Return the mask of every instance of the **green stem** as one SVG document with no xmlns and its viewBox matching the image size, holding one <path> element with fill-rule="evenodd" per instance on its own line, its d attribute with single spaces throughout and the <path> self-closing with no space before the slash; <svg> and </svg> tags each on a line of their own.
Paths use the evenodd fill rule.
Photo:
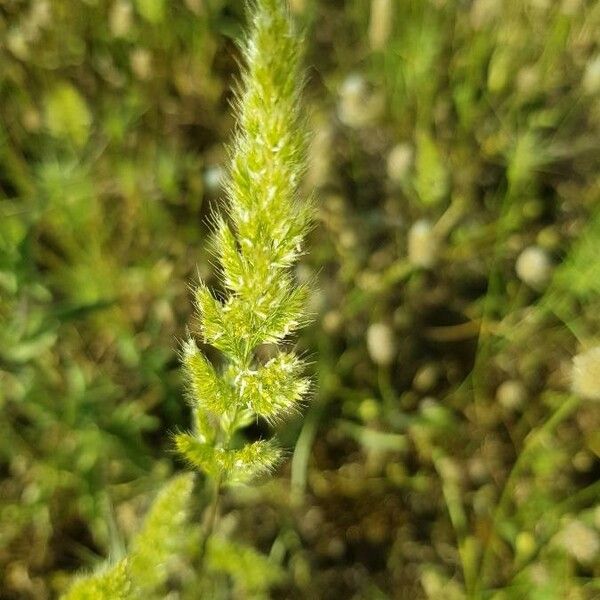
<svg viewBox="0 0 600 600">
<path fill-rule="evenodd" d="M 292 504 L 299 505 L 302 503 L 306 489 L 308 465 L 310 454 L 319 424 L 324 413 L 328 401 L 325 399 L 313 405 L 306 416 L 299 436 L 294 451 L 291 464 L 291 482 Z"/>
<path fill-rule="evenodd" d="M 433 456 L 434 465 L 442 484 L 442 491 L 452 526 L 454 530 L 457 541 L 467 596 L 469 598 L 475 586 L 476 568 L 476 561 L 472 558 L 474 557 L 472 539 L 467 534 L 467 520 L 462 501 L 460 490 L 458 484 L 444 475 L 444 471 L 441 467 L 440 460 L 444 457 L 440 449 L 435 449 Z"/>
<path fill-rule="evenodd" d="M 208 513 L 205 530 L 199 554 L 199 559 L 201 570 L 205 572 L 205 560 L 207 548 L 209 540 L 212 535 L 215 525 L 218 511 L 218 507 L 222 482 L 222 475 L 220 474 L 215 482 L 215 485 L 211 502 L 208 508 Z"/>
<path fill-rule="evenodd" d="M 220 472 L 215 482 L 212 500 L 208 508 L 208 514 L 205 532 L 200 550 L 199 556 L 201 568 L 204 570 L 205 557 L 208 544 L 216 523 L 221 490 L 223 482 L 223 474 Z M 235 428 L 235 425 L 240 406 L 239 402 L 235 407 L 232 418 L 228 425 L 225 435 L 223 446 L 225 449 L 229 449 Z M 247 369 L 250 362 L 250 351 L 247 350 L 242 361 L 242 368 Z"/>
<path fill-rule="evenodd" d="M 473 598 L 480 598 L 487 573 L 488 573 L 492 557 L 493 542 L 500 521 L 505 515 L 510 496 L 516 479 L 526 465 L 531 451 L 565 419 L 577 409 L 582 399 L 576 396 L 570 396 L 539 429 L 532 431 L 526 438 L 522 449 L 513 466 L 505 483 L 499 500 L 493 515 L 491 533 L 485 544 L 477 584 Z"/>
<path fill-rule="evenodd" d="M 392 379 L 390 365 L 381 365 L 378 369 L 378 387 L 382 398 L 385 411 L 389 414 L 393 413 L 398 407 L 398 401 L 392 383 Z"/>
<path fill-rule="evenodd" d="M 307 486 L 308 464 L 313 443 L 321 421 L 333 392 L 340 384 L 334 373 L 339 373 L 341 358 L 334 364 L 333 359 L 331 340 L 326 336 L 320 336 L 318 344 L 318 355 L 321 359 L 319 363 L 317 388 L 320 392 L 319 399 L 310 408 L 304 420 L 301 431 L 295 446 L 291 463 L 291 495 L 292 505 L 297 506 L 302 503 Z"/>
</svg>

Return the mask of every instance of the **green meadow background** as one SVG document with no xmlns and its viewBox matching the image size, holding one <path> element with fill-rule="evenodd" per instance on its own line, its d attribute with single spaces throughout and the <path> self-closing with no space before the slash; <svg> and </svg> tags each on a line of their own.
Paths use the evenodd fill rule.
<svg viewBox="0 0 600 600">
<path fill-rule="evenodd" d="M 168 533 L 179 540 L 158 598 L 219 598 L 586 600 L 600 597 L 600 405 L 570 393 L 572 356 L 600 344 L 600 3 L 587 0 L 294 0 L 290 7 L 306 33 L 306 115 L 312 138 L 305 189 L 315 190 L 318 217 L 296 277 L 317 282 L 309 306 L 315 318 L 296 343 L 309 360 L 315 390 L 304 411 L 275 429 L 289 456 L 272 480 L 226 493 L 218 530 L 234 544 L 214 560 L 209 584 L 193 565 L 207 493 L 201 476 L 193 493 L 191 523 Z M 234 123 L 231 105 L 239 71 L 238 42 L 247 22 L 243 1 L 236 0 L 5 0 L 0 3 L 0 599 L 51 599 L 63 593 L 74 575 L 123 556 L 155 495 L 174 474 L 187 469 L 173 452 L 172 435 L 191 426 L 179 361 L 180 345 L 188 329 L 196 332 L 190 288 L 200 277 L 216 286 L 215 269 L 209 252 L 210 214 L 224 207 L 223 184 Z M 260 422 L 247 430 L 249 440 L 264 436 L 268 429 Z"/>
</svg>

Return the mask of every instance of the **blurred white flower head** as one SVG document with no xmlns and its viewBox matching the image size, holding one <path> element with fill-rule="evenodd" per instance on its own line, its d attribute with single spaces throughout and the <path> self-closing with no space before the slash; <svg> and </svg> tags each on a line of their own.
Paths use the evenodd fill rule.
<svg viewBox="0 0 600 600">
<path fill-rule="evenodd" d="M 342 83 L 339 93 L 338 115 L 341 121 L 346 125 L 353 128 L 359 128 L 375 123 L 382 113 L 384 108 L 384 98 L 382 94 L 371 89 L 371 88 L 363 76 L 359 74 L 350 74 Z"/>
<path fill-rule="evenodd" d="M 408 234 L 408 258 L 410 263 L 415 266 L 427 269 L 433 267 L 437 261 L 439 245 L 439 241 L 433 230 L 431 223 L 426 220 L 419 220 L 413 224 Z"/>
<path fill-rule="evenodd" d="M 392 31 L 393 21 L 393 11 L 392 0 L 372 0 L 371 5 L 371 10 L 369 26 L 369 40 L 371 49 L 375 51 L 384 49 Z"/>
<path fill-rule="evenodd" d="M 367 347 L 370 357 L 376 364 L 385 365 L 389 364 L 393 361 L 396 351 L 396 345 L 393 332 L 390 326 L 384 323 L 375 323 L 370 325 L 367 331 Z"/>
<path fill-rule="evenodd" d="M 546 251 L 537 246 L 530 246 L 524 250 L 517 259 L 515 267 L 517 275 L 519 279 L 534 289 L 539 290 L 544 288 L 549 283 L 553 269 L 552 263 Z"/>
<path fill-rule="evenodd" d="M 592 95 L 600 92 L 600 53 L 590 60 L 587 64 L 583 78 L 583 88 L 588 94 Z"/>
<path fill-rule="evenodd" d="M 507 380 L 499 386 L 496 392 L 496 398 L 503 407 L 509 410 L 514 410 L 520 408 L 524 403 L 527 397 L 527 391 L 523 383 L 518 380 Z"/>
<path fill-rule="evenodd" d="M 600 539 L 596 531 L 579 520 L 574 520 L 569 522 L 559 535 L 559 542 L 562 547 L 579 562 L 584 564 L 593 562 L 600 550 Z"/>
<path fill-rule="evenodd" d="M 579 354 L 573 358 L 572 381 L 572 388 L 574 393 L 586 399 L 595 400 L 600 400 L 600 346 L 595 347 Z"/>
<path fill-rule="evenodd" d="M 387 159 L 387 174 L 390 180 L 395 183 L 400 183 L 406 180 L 408 174 L 413 163 L 414 151 L 411 145 L 406 143 L 399 143 L 391 149 Z"/>
</svg>

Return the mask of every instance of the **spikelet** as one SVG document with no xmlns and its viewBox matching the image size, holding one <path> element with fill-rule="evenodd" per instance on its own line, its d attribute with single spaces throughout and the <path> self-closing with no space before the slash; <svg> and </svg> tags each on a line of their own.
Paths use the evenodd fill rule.
<svg viewBox="0 0 600 600">
<path fill-rule="evenodd" d="M 192 339 L 184 343 L 182 355 L 195 422 L 195 432 L 176 434 L 175 446 L 191 465 L 223 483 L 244 482 L 271 471 L 280 459 L 281 451 L 272 440 L 262 440 L 237 448 L 231 447 L 234 432 L 259 416 L 272 423 L 298 408 L 310 386 L 308 380 L 302 377 L 303 363 L 294 353 L 282 349 L 264 365 L 256 359 L 255 352 L 261 344 L 279 344 L 307 322 L 305 310 L 308 288 L 304 285 L 297 285 L 290 271 L 303 251 L 303 239 L 312 222 L 312 204 L 298 199 L 298 186 L 305 167 L 305 137 L 299 113 L 301 40 L 294 30 L 284 2 L 277 0 L 257 0 L 251 4 L 251 33 L 242 48 L 246 65 L 235 105 L 238 127 L 230 153 L 230 173 L 225 187 L 228 199 L 227 217 L 216 216 L 213 248 L 227 296 L 218 300 L 203 282 L 197 287 L 195 299 L 204 342 L 220 351 L 224 359 L 222 369 L 216 369 Z"/>
<path fill-rule="evenodd" d="M 129 572 L 135 588 L 134 598 L 147 597 L 148 593 L 158 589 L 167 580 L 169 560 L 178 555 L 183 535 L 183 526 L 187 518 L 190 498 L 193 486 L 193 474 L 185 474 L 173 478 L 159 493 L 146 516 L 143 526 L 132 541 L 129 556 Z"/>
<path fill-rule="evenodd" d="M 225 573 L 232 579 L 236 593 L 236 597 L 251 598 L 266 598 L 270 597 L 267 593 L 269 588 L 283 579 L 284 573 L 278 564 L 249 547 L 216 536 L 211 539 L 208 549 L 207 558 L 207 565 L 209 570 L 216 573 Z"/>
<path fill-rule="evenodd" d="M 103 569 L 89 576 L 81 578 L 75 581 L 67 593 L 62 596 L 62 600 L 129 600 L 131 597 L 132 588 L 128 570 L 128 561 L 125 559 L 112 566 Z"/>
<path fill-rule="evenodd" d="M 61 600 L 135 600 L 156 597 L 167 578 L 169 561 L 178 554 L 183 536 L 183 526 L 187 518 L 190 497 L 193 485 L 193 473 L 174 477 L 160 492 L 151 507 L 141 529 L 133 540 L 128 555 L 118 563 L 104 568 L 95 573 L 77 579 Z"/>
</svg>

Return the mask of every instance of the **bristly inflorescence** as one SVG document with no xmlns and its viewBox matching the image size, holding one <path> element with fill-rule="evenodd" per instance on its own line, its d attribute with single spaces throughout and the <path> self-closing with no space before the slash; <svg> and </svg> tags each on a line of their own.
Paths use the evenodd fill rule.
<svg viewBox="0 0 600 600">
<path fill-rule="evenodd" d="M 192 474 L 178 475 L 167 483 L 158 495 L 152 505 L 141 529 L 132 540 L 128 554 L 120 561 L 112 565 L 106 564 L 96 572 L 76 579 L 66 593 L 61 596 L 61 600 L 139 600 L 143 598 L 153 598 L 164 597 L 163 587 L 171 573 L 171 567 L 184 546 L 183 528 L 188 516 L 190 497 L 192 493 L 194 478 Z"/>
<path fill-rule="evenodd" d="M 302 252 L 302 244 L 312 219 L 311 203 L 298 197 L 298 187 L 305 165 L 305 135 L 300 116 L 300 94 L 302 79 L 300 72 L 301 37 L 295 32 L 284 1 L 280 0 L 255 0 L 250 7 L 252 21 L 251 32 L 242 49 L 246 65 L 235 104 L 238 126 L 230 154 L 231 165 L 227 188 L 227 216 L 215 216 L 214 253 L 218 261 L 226 296 L 224 300 L 217 299 L 202 282 L 196 290 L 196 304 L 201 324 L 203 342 L 219 350 L 224 359 L 222 368 L 216 369 L 191 338 L 183 345 L 183 361 L 189 384 L 189 395 L 195 418 L 195 432 L 176 435 L 176 447 L 192 465 L 223 482 L 243 481 L 272 470 L 282 453 L 273 440 L 261 440 L 236 448 L 233 443 L 234 432 L 258 417 L 274 422 L 296 409 L 309 389 L 309 381 L 302 376 L 303 362 L 295 353 L 281 348 L 281 343 L 307 321 L 305 309 L 308 288 L 295 282 L 291 269 Z M 279 345 L 276 354 L 267 362 L 258 361 L 256 350 L 263 344 Z"/>
</svg>

